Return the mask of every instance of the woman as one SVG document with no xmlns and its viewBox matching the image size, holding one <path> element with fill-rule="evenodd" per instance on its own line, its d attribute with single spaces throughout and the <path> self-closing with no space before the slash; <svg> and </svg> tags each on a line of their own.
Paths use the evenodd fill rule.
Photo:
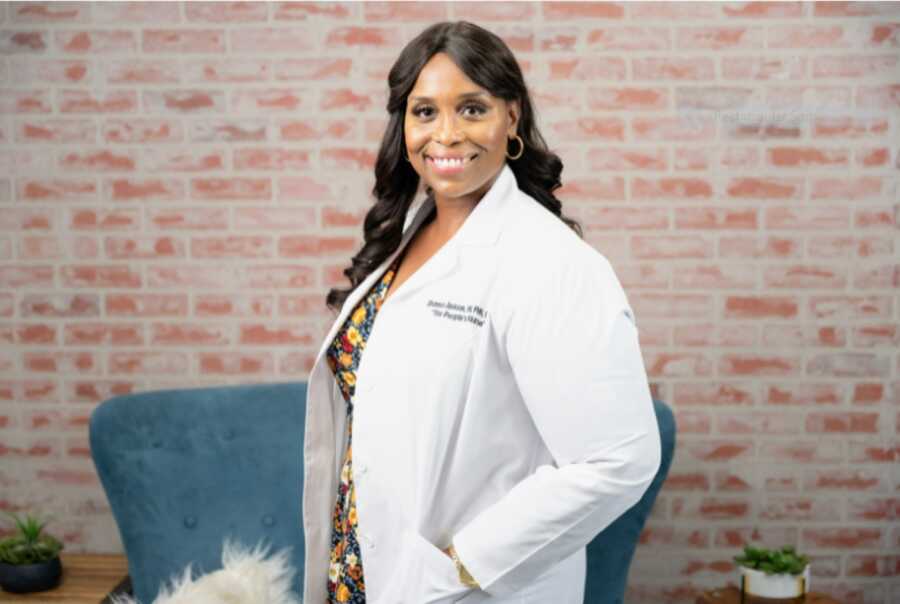
<svg viewBox="0 0 900 604">
<path fill-rule="evenodd" d="M 305 602 L 403 604 L 465 602 L 582 604 L 587 542 L 640 499 L 661 464 L 659 435 L 631 308 L 609 262 L 581 239 L 574 223 L 563 218 L 553 190 L 560 186 L 561 161 L 549 152 L 535 125 L 531 102 L 515 57 L 497 36 L 473 24 L 460 22 L 432 25 L 405 47 L 390 72 L 389 120 L 376 163 L 375 203 L 364 219 L 365 244 L 346 271 L 352 288 L 330 291 L 327 303 L 340 311 L 319 352 L 308 382 L 304 453 L 303 519 L 306 541 Z M 428 195 L 413 215 L 409 210 L 420 183 Z"/>
</svg>

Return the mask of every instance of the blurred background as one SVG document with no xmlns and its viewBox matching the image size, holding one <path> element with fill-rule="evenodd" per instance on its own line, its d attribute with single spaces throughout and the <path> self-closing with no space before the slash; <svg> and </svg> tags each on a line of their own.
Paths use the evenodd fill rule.
<svg viewBox="0 0 900 604">
<path fill-rule="evenodd" d="M 847 602 L 900 602 L 900 191 L 900 2 L 587 3 L 0 2 L 0 510 L 39 510 L 59 518 L 50 526 L 71 551 L 119 552 L 122 545 L 91 460 L 86 425 L 93 407 L 112 395 L 171 387 L 305 380 L 332 317 L 323 299 L 362 242 L 362 217 L 372 201 L 373 163 L 385 121 L 386 75 L 402 46 L 428 25 L 443 20 L 468 19 L 499 34 L 519 58 L 536 103 L 540 127 L 549 144 L 563 159 L 563 212 L 582 221 L 586 239 L 612 261 L 637 315 L 645 361 L 656 396 L 674 407 L 680 432 L 674 465 L 643 534 L 630 574 L 629 602 L 687 601 L 688 594 L 735 578 L 733 558 L 745 543 L 794 544 L 813 561 L 813 586 Z"/>
</svg>

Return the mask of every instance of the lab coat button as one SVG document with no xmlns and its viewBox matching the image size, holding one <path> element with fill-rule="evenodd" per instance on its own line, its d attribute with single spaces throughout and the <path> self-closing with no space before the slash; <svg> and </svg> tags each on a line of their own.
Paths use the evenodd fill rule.
<svg viewBox="0 0 900 604">
<path fill-rule="evenodd" d="M 375 545 L 374 541 L 370 535 L 366 534 L 363 537 L 365 545 L 370 549 L 375 549 Z"/>
<path fill-rule="evenodd" d="M 362 463 L 358 463 L 357 466 L 357 473 L 361 475 L 366 473 L 367 471 L 367 467 L 366 465 Z"/>
</svg>

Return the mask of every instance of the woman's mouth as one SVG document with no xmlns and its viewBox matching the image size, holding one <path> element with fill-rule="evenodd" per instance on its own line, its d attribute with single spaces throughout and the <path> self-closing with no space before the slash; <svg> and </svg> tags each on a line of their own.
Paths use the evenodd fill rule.
<svg viewBox="0 0 900 604">
<path fill-rule="evenodd" d="M 478 157 L 477 153 L 463 158 L 437 158 L 426 155 L 426 163 L 439 174 L 444 175 L 456 174 L 465 170 L 472 161 Z"/>
</svg>

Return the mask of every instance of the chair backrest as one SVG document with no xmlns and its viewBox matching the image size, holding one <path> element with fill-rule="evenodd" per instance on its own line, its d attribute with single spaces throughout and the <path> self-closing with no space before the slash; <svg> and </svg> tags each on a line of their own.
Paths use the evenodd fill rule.
<svg viewBox="0 0 900 604">
<path fill-rule="evenodd" d="M 112 397 L 97 407 L 90 417 L 89 433 L 92 456 L 120 532 L 136 599 L 143 604 L 152 602 L 162 585 L 178 574 L 190 563 L 195 577 L 220 569 L 223 539 L 231 537 L 250 547 L 262 540 L 275 551 L 291 546 L 297 594 L 301 594 L 305 551 L 302 528 L 303 424 L 305 415 L 306 383 L 296 382 L 153 391 Z M 587 547 L 586 604 L 622 603 L 628 570 L 641 531 L 671 464 L 675 442 L 675 422 L 670 408 L 662 401 L 653 401 L 662 436 L 662 463 L 656 477 L 642 499 L 600 534 Z"/>
<path fill-rule="evenodd" d="M 587 558 L 585 604 L 621 604 L 624 600 L 629 568 L 643 528 L 672 463 L 676 441 L 676 423 L 671 408 L 663 401 L 653 400 L 660 432 L 662 453 L 660 468 L 647 490 L 639 501 L 594 538 L 586 548 Z"/>
<path fill-rule="evenodd" d="M 301 492 L 303 481 L 302 454 L 306 388 L 305 382 L 156 391 L 112 397 L 94 409 L 90 419 L 89 434 L 92 456 L 118 526 L 127 558 L 135 598 L 143 604 L 151 603 L 161 587 L 191 562 L 195 578 L 221 568 L 222 541 L 228 536 L 249 547 L 261 542 L 272 546 L 271 553 L 291 546 L 297 593 L 302 594 L 302 571 L 305 552 L 302 528 Z"/>
</svg>

